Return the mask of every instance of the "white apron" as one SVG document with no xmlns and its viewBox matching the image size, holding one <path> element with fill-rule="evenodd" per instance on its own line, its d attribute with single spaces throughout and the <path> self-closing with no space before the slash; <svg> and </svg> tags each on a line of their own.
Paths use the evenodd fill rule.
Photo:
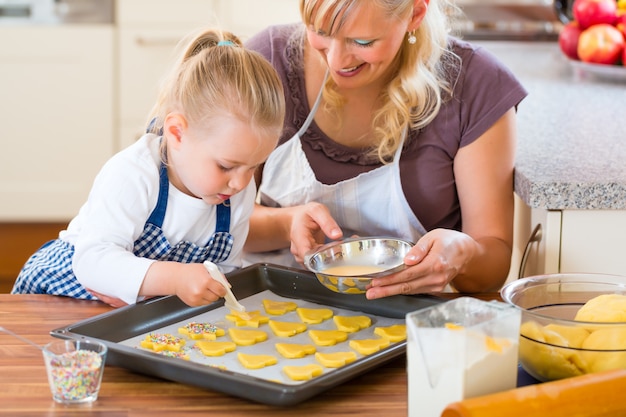
<svg viewBox="0 0 626 417">
<path fill-rule="evenodd" d="M 259 199 L 262 205 L 273 207 L 286 207 L 305 204 L 314 201 L 326 205 L 342 230 L 344 239 L 353 235 L 366 236 L 392 236 L 415 242 L 427 232 L 412 211 L 403 193 L 400 176 L 399 162 L 406 131 L 392 162 L 370 171 L 332 185 L 323 184 L 317 180 L 302 148 L 300 138 L 309 127 L 320 104 L 322 94 L 320 90 L 313 108 L 302 127 L 295 135 L 272 152 L 265 164 L 263 174 L 264 180 L 259 189 Z M 288 249 L 266 253 L 245 254 L 246 264 L 257 262 L 265 262 L 288 266 L 300 267 Z"/>
</svg>

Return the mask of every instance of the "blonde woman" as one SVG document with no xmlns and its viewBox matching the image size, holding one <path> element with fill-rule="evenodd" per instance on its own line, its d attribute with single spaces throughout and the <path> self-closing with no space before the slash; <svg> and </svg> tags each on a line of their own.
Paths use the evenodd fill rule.
<svg viewBox="0 0 626 417">
<path fill-rule="evenodd" d="M 46 244 L 27 261 L 13 288 L 13 293 L 44 293 L 88 299 L 99 299 L 115 306 L 133 303 L 144 297 L 175 294 L 188 305 L 195 306 L 209 303 L 226 294 L 223 286 L 212 278 L 202 263 L 207 260 L 214 262 L 226 273 L 242 265 L 241 254 L 256 193 L 253 177 L 255 171 L 275 147 L 283 124 L 285 106 L 281 82 L 272 66 L 258 53 L 245 49 L 233 34 L 208 29 L 194 37 L 186 47 L 178 65 L 162 90 L 151 116 L 151 131 L 107 162 L 97 176 L 87 201 L 59 238 Z"/>
<path fill-rule="evenodd" d="M 513 74 L 484 49 L 450 36 L 443 0 L 300 0 L 302 24 L 269 27 L 248 41 L 247 46 L 262 53 L 276 68 L 283 82 L 287 104 L 285 127 L 278 146 L 257 176 L 261 203 L 254 209 L 246 249 L 251 263 L 258 259 L 296 266 L 307 252 L 326 241 L 353 236 L 397 236 L 417 243 L 404 260 L 409 267 L 398 274 L 374 280 L 366 295 L 371 299 L 392 295 L 442 291 L 450 286 L 464 292 L 497 290 L 507 278 L 512 250 L 513 182 L 516 107 L 527 94 Z"/>
</svg>

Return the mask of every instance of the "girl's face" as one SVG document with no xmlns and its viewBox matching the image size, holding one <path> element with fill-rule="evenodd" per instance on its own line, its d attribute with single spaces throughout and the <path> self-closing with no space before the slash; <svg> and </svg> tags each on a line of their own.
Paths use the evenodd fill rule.
<svg viewBox="0 0 626 417">
<path fill-rule="evenodd" d="M 194 128 L 189 126 L 184 116 L 178 114 L 168 115 L 165 124 L 165 134 L 167 138 L 168 160 L 168 174 L 171 183 L 184 193 L 203 200 L 208 204 L 218 205 L 247 187 L 252 178 L 256 168 L 265 161 L 277 143 L 277 137 L 264 136 L 260 131 L 230 115 L 212 117 L 210 128 Z"/>
<path fill-rule="evenodd" d="M 335 82 L 340 89 L 352 89 L 379 83 L 383 83 L 391 76 L 393 71 L 392 64 L 409 29 L 410 19 L 400 20 L 396 18 L 385 17 L 384 11 L 369 1 L 364 1 L 346 17 L 345 22 L 339 30 L 331 36 L 322 29 L 309 26 L 307 30 L 307 37 L 310 46 L 317 51 L 326 63 Z"/>
</svg>

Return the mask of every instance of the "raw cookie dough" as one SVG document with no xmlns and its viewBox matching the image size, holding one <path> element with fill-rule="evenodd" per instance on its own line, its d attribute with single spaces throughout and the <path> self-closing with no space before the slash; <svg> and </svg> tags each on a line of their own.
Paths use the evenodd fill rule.
<svg viewBox="0 0 626 417">
<path fill-rule="evenodd" d="M 171 334 L 163 333 L 151 333 L 146 335 L 145 339 L 140 342 L 140 345 L 145 348 L 158 352 L 166 350 L 176 352 L 180 352 L 181 348 L 185 345 L 185 340 Z"/>
<path fill-rule="evenodd" d="M 288 359 L 292 359 L 301 358 L 315 353 L 316 349 L 315 346 L 308 344 L 298 344 L 280 343 L 276 343 L 275 346 L 276 350 L 284 357 Z"/>
<path fill-rule="evenodd" d="M 519 356 L 528 366 L 532 367 L 532 371 L 539 376 L 546 380 L 552 380 L 565 378 L 584 374 L 585 365 L 583 360 L 576 350 L 565 348 L 561 348 L 535 342 L 534 340 L 560 346 L 568 346 L 568 341 L 566 337 L 533 321 L 522 323 L 520 331 L 521 335 L 526 336 L 521 338 L 519 344 Z"/>
<path fill-rule="evenodd" d="M 328 368 L 338 368 L 352 362 L 358 358 L 354 352 L 338 352 L 326 353 L 316 352 L 315 357 L 318 362 L 324 366 Z"/>
<path fill-rule="evenodd" d="M 317 324 L 321 323 L 325 320 L 330 319 L 333 315 L 332 310 L 325 308 L 313 309 L 315 308 L 297 308 L 296 311 L 301 320 L 305 323 L 310 324 Z"/>
<path fill-rule="evenodd" d="M 348 333 L 343 331 L 337 330 L 310 330 L 309 335 L 314 342 L 319 346 L 331 346 L 343 341 L 347 340 Z"/>
<path fill-rule="evenodd" d="M 234 351 L 236 348 L 236 343 L 229 341 L 197 341 L 194 345 L 206 356 L 214 357 L 217 356 L 223 356 L 225 353 Z"/>
<path fill-rule="evenodd" d="M 185 335 L 190 338 L 196 340 L 201 339 L 212 340 L 216 340 L 216 337 L 225 335 L 224 329 L 219 328 L 214 325 L 210 323 L 204 322 L 191 322 L 177 329 L 179 333 Z"/>
<path fill-rule="evenodd" d="M 263 299 L 262 302 L 265 310 L 267 314 L 276 315 L 283 315 L 288 312 L 293 311 L 298 307 L 295 302 L 279 301 L 275 301 L 267 299 Z"/>
<path fill-rule="evenodd" d="M 282 322 L 271 320 L 269 322 L 269 326 L 272 330 L 276 336 L 283 337 L 290 337 L 303 332 L 306 331 L 307 327 L 305 323 L 289 322 Z"/>
<path fill-rule="evenodd" d="M 333 320 L 338 330 L 345 331 L 351 333 L 364 329 L 370 326 L 372 322 L 370 317 L 364 316 L 334 316 Z"/>
<path fill-rule="evenodd" d="M 626 325 L 609 326 L 605 324 L 595 326 L 583 323 L 569 326 L 553 324 L 542 326 L 535 322 L 524 322 L 521 327 L 521 334 L 531 339 L 551 344 L 549 345 L 539 344 L 524 338 L 520 338 L 520 358 L 534 368 L 535 372 L 547 380 L 558 379 L 611 369 L 626 368 Z M 626 322 L 626 296 L 621 294 L 603 294 L 589 300 L 580 308 L 575 316 L 575 321 L 608 323 L 619 322 Z M 609 350 L 619 350 L 614 353 Z"/>
<path fill-rule="evenodd" d="M 296 381 L 300 381 L 309 380 L 322 374 L 323 373 L 323 369 L 320 365 L 316 364 L 310 364 L 302 366 L 283 366 L 283 372 L 290 378 Z"/>
<path fill-rule="evenodd" d="M 376 352 L 390 345 L 390 340 L 383 338 L 378 339 L 371 339 L 353 340 L 349 341 L 349 346 L 358 352 L 363 355 L 368 355 Z"/>
<path fill-rule="evenodd" d="M 593 331 L 583 342 L 582 347 L 590 350 L 581 353 L 586 362 L 587 366 L 587 372 L 596 372 L 614 369 L 626 369 L 626 327 L 607 327 Z M 592 351 L 596 349 L 603 350 L 614 350 L 610 352 L 604 352 Z"/>
<path fill-rule="evenodd" d="M 231 309 L 231 313 L 226 315 L 226 319 L 234 322 L 236 326 L 241 327 L 245 326 L 258 328 L 262 324 L 268 323 L 269 317 L 261 315 L 260 311 L 240 312 Z"/>
<path fill-rule="evenodd" d="M 271 355 L 262 355 L 264 354 L 256 355 L 246 354 L 240 352 L 237 356 L 240 362 L 245 368 L 252 369 L 260 369 L 267 366 L 275 365 L 277 362 L 277 358 Z"/>
<path fill-rule="evenodd" d="M 580 308 L 575 317 L 575 321 L 604 322 L 626 322 L 626 295 L 616 294 L 604 294 L 593 298 L 586 303 Z"/>
<path fill-rule="evenodd" d="M 260 342 L 267 340 L 267 333 L 263 331 L 257 330 L 248 330 L 233 328 L 229 328 L 229 335 L 233 341 L 238 345 L 243 346 L 253 345 Z"/>
<path fill-rule="evenodd" d="M 398 342 L 402 341 L 406 339 L 406 325 L 402 324 L 397 324 L 392 326 L 384 327 L 377 327 L 374 329 L 374 333 L 379 336 L 389 340 L 391 342 Z"/>
</svg>

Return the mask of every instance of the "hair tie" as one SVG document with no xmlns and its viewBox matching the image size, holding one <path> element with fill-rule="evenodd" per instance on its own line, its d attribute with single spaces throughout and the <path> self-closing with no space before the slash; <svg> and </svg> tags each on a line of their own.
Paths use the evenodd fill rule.
<svg viewBox="0 0 626 417">
<path fill-rule="evenodd" d="M 224 41 L 219 41 L 217 44 L 217 46 L 235 46 L 237 45 L 233 42 L 229 40 L 222 40 Z"/>
</svg>

